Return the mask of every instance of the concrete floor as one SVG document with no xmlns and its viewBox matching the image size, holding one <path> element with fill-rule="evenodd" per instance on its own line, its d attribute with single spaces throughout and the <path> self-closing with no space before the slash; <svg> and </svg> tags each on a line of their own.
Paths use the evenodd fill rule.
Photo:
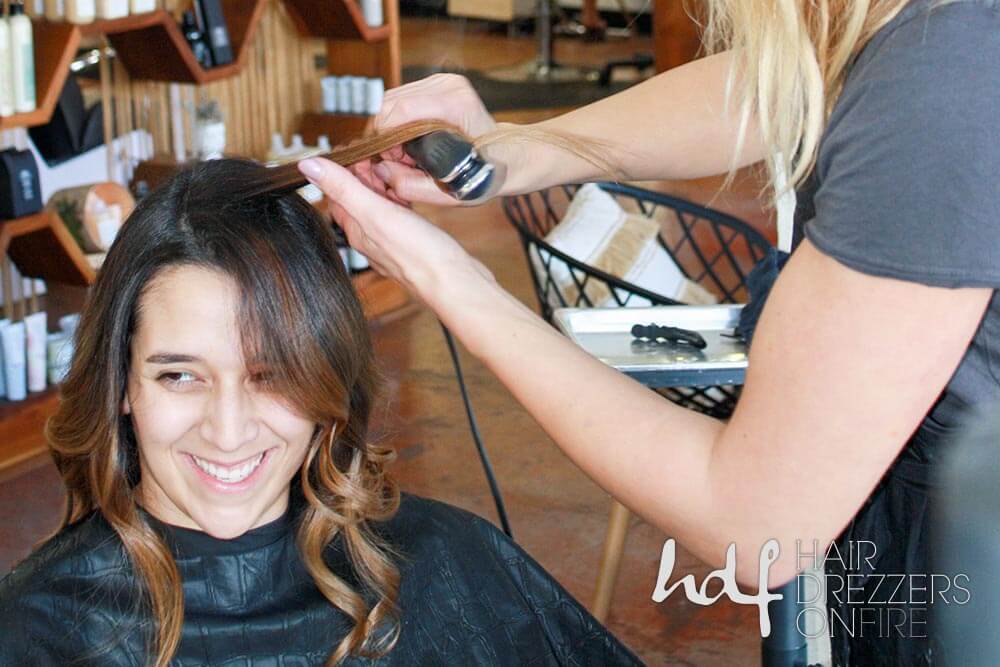
<svg viewBox="0 0 1000 667">
<path fill-rule="evenodd" d="M 486 369 L 463 353 L 464 369 L 484 438 L 499 479 L 517 541 L 575 596 L 590 605 L 609 506 L 608 496 L 579 472 Z M 396 448 L 400 455 L 394 471 L 404 490 L 450 502 L 495 521 L 493 505 L 469 432 L 445 343 L 433 313 L 416 307 L 410 314 L 375 328 L 374 340 L 385 377 L 384 402 L 376 419 L 375 436 Z M 677 593 L 659 605 L 650 600 L 665 534 L 634 518 L 626 544 L 621 574 L 608 621 L 609 628 L 650 664 L 754 664 L 760 659 L 756 609 L 721 601 L 709 607 L 694 606 Z M 0 483 L 0 571 L 4 572 L 57 523 L 61 496 L 60 482 L 51 463 L 41 460 Z M 513 229 L 507 224 L 497 203 L 474 209 L 425 212 L 489 267 L 502 284 L 525 303 L 536 306 L 525 261 Z M 404 64 L 427 64 L 435 44 L 448 44 L 449 53 L 434 57 L 462 58 L 463 66 L 509 65 L 531 55 L 533 43 L 530 37 L 508 40 L 471 23 L 464 27 L 444 21 L 407 19 L 404 23 Z M 650 46 L 646 39 L 588 46 L 575 41 L 560 49 L 561 58 L 579 55 L 574 62 L 595 62 Z M 680 549 L 674 576 L 695 573 L 699 583 L 709 569 Z M 627 455 L 624 443 L 608 442 L 609 456 Z M 732 207 L 758 210 L 738 197 Z M 670 440 L 664 438 L 664 459 L 669 457 Z M 489 62 L 475 62 L 476 53 Z M 440 40 L 451 33 L 456 39 Z M 663 482 L 671 483 L 667 470 Z"/>
</svg>

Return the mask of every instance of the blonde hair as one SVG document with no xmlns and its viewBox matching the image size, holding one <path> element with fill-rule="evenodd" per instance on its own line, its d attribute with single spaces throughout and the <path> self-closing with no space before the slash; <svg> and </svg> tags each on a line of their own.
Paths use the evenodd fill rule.
<svg viewBox="0 0 1000 667">
<path fill-rule="evenodd" d="M 877 32 L 897 15 L 909 0 L 765 0 L 756 2 L 744 0 L 708 0 L 703 43 L 709 53 L 732 49 L 737 55 L 738 67 L 731 72 L 727 99 L 739 103 L 741 125 L 736 156 L 740 152 L 751 118 L 757 118 L 767 154 L 769 181 L 775 196 L 802 183 L 814 167 L 821 137 L 830 113 L 841 92 L 851 62 Z"/>
</svg>

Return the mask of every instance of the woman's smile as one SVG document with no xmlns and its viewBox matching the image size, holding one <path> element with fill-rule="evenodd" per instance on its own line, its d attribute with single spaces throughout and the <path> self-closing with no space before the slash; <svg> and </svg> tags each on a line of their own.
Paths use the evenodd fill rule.
<svg viewBox="0 0 1000 667">
<path fill-rule="evenodd" d="M 213 461 L 184 452 L 183 457 L 189 462 L 197 478 L 210 488 L 225 493 L 239 493 L 251 488 L 264 477 L 268 462 L 272 459 L 277 448 L 270 448 L 256 455 L 230 465 Z"/>
</svg>

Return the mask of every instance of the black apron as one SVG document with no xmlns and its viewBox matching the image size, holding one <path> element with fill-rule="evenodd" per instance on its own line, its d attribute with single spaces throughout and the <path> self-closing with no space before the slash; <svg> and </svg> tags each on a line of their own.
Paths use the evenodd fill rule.
<svg viewBox="0 0 1000 667">
<path fill-rule="evenodd" d="M 943 427 L 928 415 L 857 514 L 835 541 L 836 553 L 829 552 L 825 562 L 827 581 L 827 605 L 826 630 L 830 636 L 833 666 L 906 665 L 929 665 L 939 652 L 932 628 L 931 603 L 921 597 L 911 604 L 910 575 L 925 575 L 933 572 L 930 562 L 930 504 L 933 464 L 955 436 L 956 429 Z M 742 313 L 738 329 L 750 345 L 756 324 L 770 289 L 789 255 L 772 248 L 768 256 L 758 263 L 748 278 L 750 298 Z M 797 213 L 793 249 L 802 240 L 799 206 Z M 859 626 L 862 619 L 875 621 L 875 625 Z M 840 586 L 849 584 L 854 589 L 849 595 Z M 851 554 L 860 552 L 866 557 L 852 559 Z M 901 635 L 895 625 L 902 624 L 905 637 Z M 869 551 L 870 543 L 875 544 L 873 556 Z"/>
</svg>

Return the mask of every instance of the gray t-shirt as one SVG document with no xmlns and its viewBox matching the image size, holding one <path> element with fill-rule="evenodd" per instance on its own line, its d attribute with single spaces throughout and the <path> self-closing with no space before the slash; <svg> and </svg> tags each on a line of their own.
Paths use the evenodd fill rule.
<svg viewBox="0 0 1000 667">
<path fill-rule="evenodd" d="M 929 0 L 914 0 L 864 48 L 853 65 L 822 140 L 813 179 L 796 217 L 804 222 L 804 234 L 820 251 L 861 272 L 942 287 L 1000 287 L 1000 3 L 983 0 L 966 0 L 938 6 Z M 930 417 L 944 427 L 955 426 L 969 406 L 1000 401 L 1000 299 L 995 291 L 979 330 Z"/>
</svg>

